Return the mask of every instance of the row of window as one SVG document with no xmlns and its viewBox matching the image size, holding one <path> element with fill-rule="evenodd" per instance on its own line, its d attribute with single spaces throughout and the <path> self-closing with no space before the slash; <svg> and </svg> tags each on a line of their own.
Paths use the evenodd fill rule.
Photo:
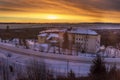
<svg viewBox="0 0 120 80">
<path fill-rule="evenodd" d="M 76 40 L 83 41 L 88 41 L 88 39 L 82 38 L 76 38 Z"/>
</svg>

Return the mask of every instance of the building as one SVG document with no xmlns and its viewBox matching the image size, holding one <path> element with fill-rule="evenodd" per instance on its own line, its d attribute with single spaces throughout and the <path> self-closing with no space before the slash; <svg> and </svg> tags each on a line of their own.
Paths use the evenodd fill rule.
<svg viewBox="0 0 120 80">
<path fill-rule="evenodd" d="M 49 38 L 51 34 L 55 34 L 51 37 L 55 37 L 51 39 L 54 40 L 52 41 L 58 40 L 60 44 L 60 46 L 61 48 L 63 44 L 62 44 L 64 40 L 63 36 L 66 31 L 68 35 L 69 40 L 68 38 L 69 45 L 69 49 L 76 50 L 74 51 L 85 53 L 95 53 L 99 50 L 100 46 L 100 35 L 94 31 L 93 30 L 89 30 L 88 28 L 88 30 L 84 29 L 73 29 L 69 30 L 65 29 L 64 30 L 54 29 L 50 29 L 52 30 L 48 30 L 40 32 L 40 34 L 38 37 L 38 42 L 41 43 L 45 43 L 47 39 L 48 42 L 48 38 Z M 48 36 L 41 37 L 40 35 L 44 35 L 44 34 L 48 34 Z"/>
<path fill-rule="evenodd" d="M 80 29 L 77 29 L 69 31 L 69 33 L 72 37 L 71 41 L 73 38 L 73 43 L 75 48 L 79 51 L 84 53 L 88 52 L 91 53 L 95 53 L 99 50 L 100 46 L 100 35 L 94 31 L 92 30 Z"/>
<path fill-rule="evenodd" d="M 48 35 L 47 33 L 41 33 L 43 34 L 39 34 L 38 37 L 38 43 L 45 43 L 46 41 L 46 39 Z"/>
</svg>

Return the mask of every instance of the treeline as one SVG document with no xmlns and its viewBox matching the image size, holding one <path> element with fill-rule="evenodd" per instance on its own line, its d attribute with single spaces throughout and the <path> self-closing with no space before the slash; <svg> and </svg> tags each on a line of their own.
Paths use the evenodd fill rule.
<svg viewBox="0 0 120 80">
<path fill-rule="evenodd" d="M 42 27 L 44 28 L 30 28 L 16 29 L 12 29 L 8 26 L 7 25 L 6 29 L 0 29 L 1 34 L 0 32 L 0 38 L 4 40 L 9 39 L 17 38 L 28 39 L 36 39 L 38 34 L 39 34 L 39 32 L 46 29 L 47 28 Z"/>
<path fill-rule="evenodd" d="M 101 35 L 101 45 L 110 46 L 115 46 L 113 47 L 119 46 L 120 47 L 118 44 L 120 43 L 120 29 L 101 29 L 99 30 L 94 30 L 97 32 Z"/>
<path fill-rule="evenodd" d="M 3 80 L 120 80 L 120 70 L 116 68 L 116 65 L 113 65 L 109 67 L 107 66 L 106 65 L 103 58 L 102 57 L 98 55 L 93 61 L 93 62 L 90 68 L 90 74 L 89 72 L 88 76 L 84 76 L 76 77 L 75 73 L 71 70 L 72 71 L 68 72 L 67 76 L 64 76 L 58 75 L 55 77 L 52 70 L 49 70 L 47 65 L 46 65 L 43 60 L 39 61 L 35 59 L 33 59 L 27 62 L 26 67 L 24 69 L 19 67 L 18 65 L 17 69 L 14 69 L 13 66 L 12 66 L 7 63 L 8 64 L 4 63 L 6 64 L 0 64 L 0 78 Z M 14 79 L 13 77 L 14 75 Z"/>
</svg>

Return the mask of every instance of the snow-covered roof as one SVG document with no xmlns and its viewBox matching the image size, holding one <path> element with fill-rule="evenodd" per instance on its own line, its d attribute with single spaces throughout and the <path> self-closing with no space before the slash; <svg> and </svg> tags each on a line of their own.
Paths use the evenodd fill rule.
<svg viewBox="0 0 120 80">
<path fill-rule="evenodd" d="M 73 29 L 67 32 L 72 33 L 73 33 L 76 34 L 74 33 L 79 34 L 87 34 L 94 35 L 98 35 L 98 33 L 92 30 L 88 29 L 81 29 L 75 28 L 77 29 Z M 40 32 L 41 34 L 48 33 L 53 33 L 64 32 L 68 30 L 66 29 L 49 29 L 51 30 L 47 30 Z"/>
<path fill-rule="evenodd" d="M 47 41 L 48 40 L 53 37 L 54 37 L 58 38 L 60 36 L 58 34 L 53 33 L 49 34 L 49 36 L 47 37 Z"/>
<path fill-rule="evenodd" d="M 84 34 L 96 35 L 99 34 L 94 31 L 92 30 L 87 29 L 89 30 L 85 29 L 77 29 L 69 31 L 71 33 Z"/>
<path fill-rule="evenodd" d="M 55 32 L 53 33 L 65 32 L 67 30 L 65 29 L 51 29 L 49 30 L 42 31 L 39 33 L 52 33 Z"/>
<path fill-rule="evenodd" d="M 43 37 L 47 36 L 47 33 L 42 33 L 37 36 L 42 36 Z"/>
</svg>

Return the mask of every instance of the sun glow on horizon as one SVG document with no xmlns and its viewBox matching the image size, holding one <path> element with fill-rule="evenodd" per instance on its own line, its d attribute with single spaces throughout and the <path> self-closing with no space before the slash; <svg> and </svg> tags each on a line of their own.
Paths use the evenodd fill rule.
<svg viewBox="0 0 120 80">
<path fill-rule="evenodd" d="M 63 14 L 49 13 L 29 13 L 25 12 L 27 13 L 8 13 L 10 14 L 8 15 L 6 15 L 6 14 L 9 14 L 7 13 L 5 14 L 5 13 L 1 13 L 2 18 L 1 16 L 0 21 L 1 22 L 16 22 L 27 23 L 31 23 L 29 22 L 34 23 L 56 23 L 54 22 L 58 23 L 67 22 L 72 23 L 87 22 L 97 22 L 95 21 L 104 22 L 112 22 L 119 23 L 119 18 L 118 20 L 114 19 L 109 19 L 109 15 L 105 16 L 102 16 L 101 18 L 89 16 L 81 15 L 67 14 Z"/>
<path fill-rule="evenodd" d="M 120 13 L 119 6 L 120 6 L 116 0 L 109 0 L 111 1 L 105 0 L 106 1 L 100 0 L 89 0 L 91 1 L 85 0 L 85 2 L 81 0 L 75 0 L 77 1 L 69 0 L 0 0 L 0 22 L 13 22 L 30 23 L 60 23 L 64 22 L 69 23 L 94 22 L 101 22 L 106 23 L 104 22 L 116 23 L 120 23 Z M 100 4 L 95 4 L 98 3 Z M 103 5 L 102 7 L 100 6 Z"/>
<path fill-rule="evenodd" d="M 46 19 L 52 20 L 59 19 L 59 17 L 55 15 L 49 15 L 45 17 L 47 18 Z"/>
</svg>

